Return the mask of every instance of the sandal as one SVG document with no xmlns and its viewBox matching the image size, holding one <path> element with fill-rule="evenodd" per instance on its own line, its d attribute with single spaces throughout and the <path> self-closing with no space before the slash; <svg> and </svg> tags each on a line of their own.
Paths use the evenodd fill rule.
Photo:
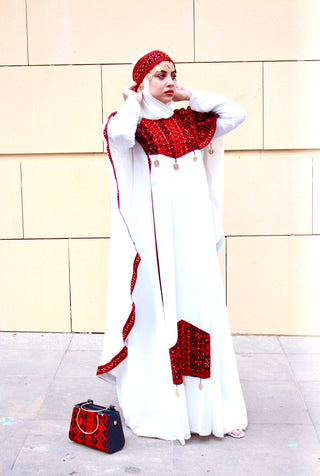
<svg viewBox="0 0 320 476">
<path fill-rule="evenodd" d="M 231 430 L 233 431 L 227 433 L 228 436 L 235 438 L 243 438 L 245 435 L 245 431 L 242 429 L 234 429 L 236 430 Z"/>
</svg>

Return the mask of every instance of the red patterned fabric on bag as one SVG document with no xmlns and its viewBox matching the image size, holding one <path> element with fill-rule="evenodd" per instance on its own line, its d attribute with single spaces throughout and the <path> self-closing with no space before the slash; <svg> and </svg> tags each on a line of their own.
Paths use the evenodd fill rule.
<svg viewBox="0 0 320 476">
<path fill-rule="evenodd" d="M 87 410 L 80 407 L 86 404 L 78 404 L 73 409 L 69 433 L 69 438 L 76 442 L 99 450 L 108 453 L 112 453 L 121 449 L 124 444 L 124 439 L 119 412 L 107 409 L 103 410 L 99 412 Z M 91 406 L 90 402 L 87 406 Z"/>
</svg>

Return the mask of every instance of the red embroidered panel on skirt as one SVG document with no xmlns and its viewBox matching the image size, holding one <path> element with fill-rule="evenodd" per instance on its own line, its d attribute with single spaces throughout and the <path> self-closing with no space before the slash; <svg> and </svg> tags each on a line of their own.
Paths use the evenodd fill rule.
<svg viewBox="0 0 320 476">
<path fill-rule="evenodd" d="M 183 376 L 191 376 L 201 378 L 210 378 L 210 334 L 191 324 L 181 319 L 178 323 L 178 338 L 177 343 L 173 347 L 169 349 L 173 379 L 173 383 L 177 385 L 183 383 Z"/>
<path fill-rule="evenodd" d="M 138 126 L 136 134 L 136 138 L 143 148 L 147 155 L 161 154 L 175 159 L 195 150 L 201 149 L 207 146 L 213 138 L 216 128 L 216 120 L 218 115 L 214 113 L 202 113 L 194 111 L 189 107 L 175 110 L 173 116 L 167 119 L 151 120 L 143 118 Z"/>
</svg>

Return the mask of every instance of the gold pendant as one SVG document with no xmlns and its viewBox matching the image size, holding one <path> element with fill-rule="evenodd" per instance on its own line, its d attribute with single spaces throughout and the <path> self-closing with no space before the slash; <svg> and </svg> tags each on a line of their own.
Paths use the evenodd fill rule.
<svg viewBox="0 0 320 476">
<path fill-rule="evenodd" d="M 197 156 L 195 155 L 194 154 L 193 159 L 196 163 L 197 159 Z"/>
<path fill-rule="evenodd" d="M 209 154 L 213 154 L 214 152 L 214 150 L 211 146 L 209 149 Z"/>
<path fill-rule="evenodd" d="M 159 160 L 156 159 L 154 162 L 154 166 L 157 167 L 160 165 Z"/>
<path fill-rule="evenodd" d="M 201 382 L 198 386 L 198 387 L 201 391 L 203 388 L 203 386 Z"/>
<path fill-rule="evenodd" d="M 178 170 L 179 169 L 179 165 L 176 161 L 173 166 L 174 170 Z"/>
<path fill-rule="evenodd" d="M 146 77 L 150 82 L 152 78 L 152 74 L 150 73 L 149 72 L 146 76 Z"/>
<path fill-rule="evenodd" d="M 162 68 L 160 64 L 158 64 L 155 69 L 156 69 L 157 72 L 161 72 L 162 70 Z"/>
<path fill-rule="evenodd" d="M 177 390 L 176 389 L 175 394 L 178 398 L 179 396 L 179 391 Z"/>
</svg>

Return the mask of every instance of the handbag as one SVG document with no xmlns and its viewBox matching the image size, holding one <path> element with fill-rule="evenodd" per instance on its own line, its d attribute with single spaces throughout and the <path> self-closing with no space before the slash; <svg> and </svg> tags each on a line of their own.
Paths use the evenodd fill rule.
<svg viewBox="0 0 320 476">
<path fill-rule="evenodd" d="M 94 404 L 92 399 L 74 406 L 71 419 L 69 434 L 70 439 L 78 443 L 109 453 L 113 453 L 123 448 L 125 442 L 120 415 L 115 406 L 110 405 L 109 408 Z"/>
</svg>

